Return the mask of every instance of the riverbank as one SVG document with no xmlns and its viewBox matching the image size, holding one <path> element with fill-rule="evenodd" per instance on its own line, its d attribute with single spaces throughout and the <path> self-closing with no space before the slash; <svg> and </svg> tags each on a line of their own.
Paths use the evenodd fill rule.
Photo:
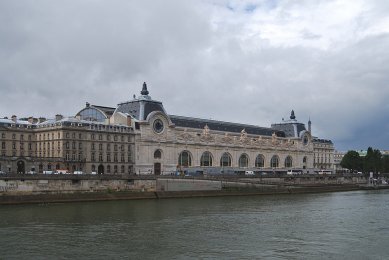
<svg viewBox="0 0 389 260">
<path fill-rule="evenodd" d="M 362 187 L 358 185 L 349 184 L 345 185 L 332 185 L 317 185 L 295 186 L 281 186 L 275 185 L 258 188 L 244 188 L 240 187 L 230 188 L 226 188 L 221 190 L 197 191 L 113 191 L 113 190 L 89 192 L 74 192 L 70 193 L 50 192 L 31 195 L 32 194 L 16 195 L 4 195 L 0 196 L 0 205 L 21 204 L 33 204 L 76 202 L 100 201 L 121 200 L 159 199 L 176 198 L 209 197 L 228 196 L 242 196 L 265 195 L 290 194 L 315 193 L 349 191 L 365 189 L 367 187 Z"/>
</svg>

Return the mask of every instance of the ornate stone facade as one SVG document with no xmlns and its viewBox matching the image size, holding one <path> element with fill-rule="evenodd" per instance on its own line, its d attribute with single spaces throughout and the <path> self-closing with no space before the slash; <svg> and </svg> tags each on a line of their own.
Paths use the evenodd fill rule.
<svg viewBox="0 0 389 260">
<path fill-rule="evenodd" d="M 8 172 L 39 172 L 65 169 L 70 172 L 77 171 L 111 174 L 172 174 L 178 171 L 220 172 L 263 171 L 271 172 L 298 169 L 305 172 L 314 171 L 315 155 L 315 144 L 310 132 L 306 130 L 304 124 L 298 122 L 292 110 L 291 120 L 266 128 L 250 125 L 170 115 L 165 110 L 161 102 L 153 100 L 149 95 L 146 84 L 144 84 L 140 96 L 129 101 L 121 103 L 115 108 L 88 104 L 73 117 L 65 118 L 58 116 L 54 120 L 15 119 L 0 119 L 0 141 L 1 145 L 0 170 Z"/>
</svg>

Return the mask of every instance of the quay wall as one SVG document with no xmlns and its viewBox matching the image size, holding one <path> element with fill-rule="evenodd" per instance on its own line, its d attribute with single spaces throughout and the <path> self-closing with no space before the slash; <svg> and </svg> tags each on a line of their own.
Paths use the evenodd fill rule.
<svg viewBox="0 0 389 260">
<path fill-rule="evenodd" d="M 367 182 L 361 178 L 331 179 L 323 179 L 322 181 L 305 179 L 306 180 L 295 180 L 284 178 L 272 178 L 272 182 L 253 178 L 244 178 L 232 180 L 204 180 L 192 178 L 169 178 L 137 179 L 115 178 L 117 179 L 95 178 L 91 179 L 85 178 L 9 178 L 2 178 L 0 181 L 0 204 L 35 203 L 62 202 L 109 200 L 134 199 L 167 198 L 182 197 L 215 196 L 240 195 L 271 194 L 280 194 L 350 190 L 360 189 L 359 185 Z"/>
</svg>

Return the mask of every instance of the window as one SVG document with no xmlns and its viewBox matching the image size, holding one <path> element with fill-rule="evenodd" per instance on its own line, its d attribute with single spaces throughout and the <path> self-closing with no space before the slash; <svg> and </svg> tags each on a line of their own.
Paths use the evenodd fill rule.
<svg viewBox="0 0 389 260">
<path fill-rule="evenodd" d="M 307 157 L 304 157 L 303 159 L 303 163 L 307 163 Z"/>
<path fill-rule="evenodd" d="M 248 160 L 249 160 L 247 155 L 246 154 L 242 154 L 239 159 L 239 167 L 248 167 Z"/>
<path fill-rule="evenodd" d="M 93 151 L 91 154 L 91 161 L 94 162 L 95 160 L 95 154 Z"/>
<path fill-rule="evenodd" d="M 111 137 L 110 139 L 110 135 L 107 135 L 107 141 L 110 141 Z"/>
<path fill-rule="evenodd" d="M 121 173 L 124 173 L 125 169 L 124 165 L 122 165 L 121 168 Z"/>
<path fill-rule="evenodd" d="M 2 142 L 2 149 L 6 149 L 5 146 L 6 148 L 5 142 Z"/>
<path fill-rule="evenodd" d="M 220 166 L 225 167 L 231 167 L 232 162 L 231 157 L 229 153 L 224 153 L 221 158 L 220 162 Z"/>
<path fill-rule="evenodd" d="M 161 149 L 160 151 L 159 149 L 155 151 L 154 154 L 154 159 L 161 159 L 162 155 L 161 157 Z"/>
<path fill-rule="evenodd" d="M 111 162 L 111 158 L 110 153 L 107 153 L 107 162 Z"/>
<path fill-rule="evenodd" d="M 92 107 L 89 107 L 84 109 L 77 115 L 79 115 L 81 120 L 94 121 L 100 122 L 104 122 L 106 118 L 106 116 L 101 112 L 97 109 Z"/>
<path fill-rule="evenodd" d="M 116 140 L 117 142 L 118 138 L 115 134 L 114 139 L 115 142 Z"/>
<path fill-rule="evenodd" d="M 264 167 L 264 160 L 265 162 L 264 156 L 260 154 L 260 155 L 257 156 L 255 162 L 255 167 L 260 168 Z"/>
<path fill-rule="evenodd" d="M 111 171 L 111 166 L 109 164 L 107 167 L 107 173 L 110 173 Z"/>
<path fill-rule="evenodd" d="M 279 167 L 279 159 L 277 155 L 275 155 L 271 158 L 270 165 L 272 168 L 276 168 Z"/>
<path fill-rule="evenodd" d="M 200 160 L 200 166 L 212 166 L 212 156 L 210 152 L 207 151 L 203 153 Z"/>
<path fill-rule="evenodd" d="M 91 134 L 91 139 L 94 140 L 95 140 L 95 134 Z"/>
<path fill-rule="evenodd" d="M 96 169 L 95 165 L 92 165 L 91 167 L 93 173 L 94 171 L 95 173 Z"/>
<path fill-rule="evenodd" d="M 114 165 L 114 174 L 117 174 L 118 173 L 118 169 L 117 165 Z"/>
<path fill-rule="evenodd" d="M 191 157 L 188 151 L 184 151 L 180 153 L 178 160 L 178 165 L 187 167 L 190 166 L 191 166 Z"/>
<path fill-rule="evenodd" d="M 287 156 L 285 159 L 285 167 L 288 168 L 292 167 L 292 157 L 291 156 Z"/>
</svg>

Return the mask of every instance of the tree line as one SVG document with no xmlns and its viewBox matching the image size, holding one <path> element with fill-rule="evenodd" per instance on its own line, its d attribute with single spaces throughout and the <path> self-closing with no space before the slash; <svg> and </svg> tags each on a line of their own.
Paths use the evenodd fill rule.
<svg viewBox="0 0 389 260">
<path fill-rule="evenodd" d="M 353 150 L 348 151 L 344 156 L 340 164 L 344 168 L 348 169 L 353 172 L 362 172 L 367 173 L 371 172 L 376 173 L 389 173 L 389 155 L 382 155 L 380 151 L 371 147 L 370 146 L 367 150 L 366 156 L 360 156 L 359 153 Z"/>
</svg>

